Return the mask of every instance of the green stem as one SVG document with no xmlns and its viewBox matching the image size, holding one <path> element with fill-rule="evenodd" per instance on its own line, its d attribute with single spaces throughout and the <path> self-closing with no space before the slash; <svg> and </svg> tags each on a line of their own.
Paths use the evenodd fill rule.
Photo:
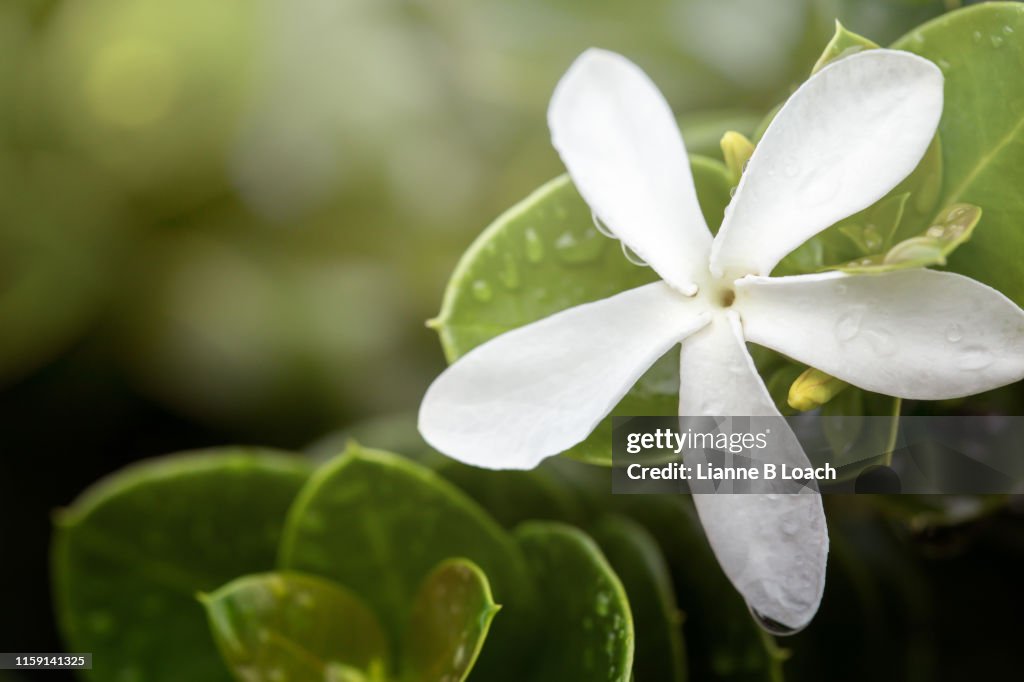
<svg viewBox="0 0 1024 682">
<path fill-rule="evenodd" d="M 892 419 L 889 436 L 887 442 L 884 455 L 884 465 L 888 467 L 892 465 L 893 452 L 895 448 L 899 429 L 899 419 L 901 411 L 902 399 L 897 397 L 893 403 Z"/>
</svg>

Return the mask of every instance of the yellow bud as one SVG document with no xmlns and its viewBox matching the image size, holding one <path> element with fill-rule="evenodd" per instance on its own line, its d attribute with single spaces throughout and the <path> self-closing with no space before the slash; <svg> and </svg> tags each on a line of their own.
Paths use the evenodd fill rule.
<svg viewBox="0 0 1024 682">
<path fill-rule="evenodd" d="M 753 143 L 743 135 L 734 131 L 728 131 L 721 139 L 720 144 L 726 165 L 732 177 L 734 183 L 738 183 L 746 164 L 755 149 Z"/>
<path fill-rule="evenodd" d="M 800 411 L 809 411 L 825 404 L 849 385 L 845 382 L 814 368 L 808 368 L 791 384 L 788 395 L 788 404 L 793 408 Z"/>
</svg>

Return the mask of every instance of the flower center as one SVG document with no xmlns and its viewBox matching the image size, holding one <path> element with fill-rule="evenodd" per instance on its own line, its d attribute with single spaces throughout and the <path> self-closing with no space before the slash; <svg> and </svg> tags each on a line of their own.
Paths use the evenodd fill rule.
<svg viewBox="0 0 1024 682">
<path fill-rule="evenodd" d="M 729 287 L 723 287 L 715 292 L 716 299 L 721 307 L 726 308 L 731 307 L 735 300 L 735 293 L 733 289 Z"/>
</svg>

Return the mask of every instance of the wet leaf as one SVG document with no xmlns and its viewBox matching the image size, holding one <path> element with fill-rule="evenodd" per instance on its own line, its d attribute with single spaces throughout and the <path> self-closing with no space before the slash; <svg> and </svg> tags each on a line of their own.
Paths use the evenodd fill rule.
<svg viewBox="0 0 1024 682">
<path fill-rule="evenodd" d="M 935 62 L 945 74 L 945 106 L 939 129 L 943 141 L 945 173 L 938 206 L 968 203 L 983 207 L 986 214 L 975 237 L 949 260 L 949 268 L 995 287 L 1020 304 L 1024 304 L 1024 261 L 1018 255 L 1024 251 L 1024 197 L 1019 190 L 1019 170 L 1024 164 L 1024 93 L 1015 77 L 1024 58 L 1024 4 L 1007 2 L 994 2 L 968 7 L 935 19 L 898 40 L 893 47 L 912 51 Z"/>
<path fill-rule="evenodd" d="M 833 269 L 853 273 L 877 273 L 916 267 L 926 267 L 946 264 L 948 256 L 964 243 L 969 240 L 982 215 L 981 208 L 968 204 L 956 204 L 945 209 L 937 216 L 936 221 L 921 234 L 904 240 L 895 244 L 886 252 L 856 259 Z"/>
<path fill-rule="evenodd" d="M 470 673 L 483 645 L 492 621 L 500 607 L 494 603 L 487 578 L 475 564 L 463 559 L 452 559 L 442 563 L 424 580 L 413 604 L 403 651 L 403 668 L 402 679 L 408 682 L 462 682 Z"/>
<path fill-rule="evenodd" d="M 206 609 L 211 630 L 225 660 L 238 680 L 245 682 L 274 682 L 290 680 L 331 680 L 338 671 L 347 669 L 352 680 L 383 680 L 388 656 L 388 644 L 377 618 L 363 601 L 346 589 L 322 578 L 294 573 L 266 573 L 239 578 L 201 599 Z"/>
<path fill-rule="evenodd" d="M 591 528 L 591 533 L 622 582 L 628 596 L 636 632 L 636 647 L 632 674 L 639 680 L 660 680 L 664 682 L 681 682 L 687 678 L 685 652 L 681 628 L 682 616 L 678 609 L 668 567 L 655 539 L 638 523 L 620 515 L 606 515 Z"/>
<path fill-rule="evenodd" d="M 196 593 L 215 589 L 240 575 L 273 569 L 284 516 L 310 471 L 305 460 L 260 450 L 226 449 L 146 461 L 128 468 L 93 486 L 57 517 L 53 553 L 53 570 L 57 611 L 68 651 L 91 651 L 98 661 L 91 678 L 98 681 L 144 680 L 148 682 L 215 681 L 231 679 L 209 635 Z"/>
<path fill-rule="evenodd" d="M 629 603 L 620 581 L 592 539 L 573 527 L 557 523 L 530 522 L 518 527 L 516 536 L 540 589 L 545 608 L 543 645 L 535 654 L 539 665 L 528 678 L 533 682 L 563 682 L 567 680 L 605 680 L 609 682 L 627 682 L 631 679 L 634 647 L 634 632 Z"/>
<path fill-rule="evenodd" d="M 377 614 L 392 641 L 400 641 L 409 628 L 410 610 L 423 581 L 442 560 L 463 556 L 478 565 L 488 577 L 496 600 L 504 606 L 492 630 L 492 640 L 478 662 L 481 679 L 517 679 L 517 665 L 526 665 L 521 652 L 529 649 L 535 603 L 532 581 L 522 555 L 509 535 L 498 524 L 463 493 L 431 471 L 395 455 L 350 445 L 346 453 L 318 470 L 301 493 L 288 516 L 279 562 L 284 569 L 313 573 L 331 579 L 361 596 Z"/>
</svg>

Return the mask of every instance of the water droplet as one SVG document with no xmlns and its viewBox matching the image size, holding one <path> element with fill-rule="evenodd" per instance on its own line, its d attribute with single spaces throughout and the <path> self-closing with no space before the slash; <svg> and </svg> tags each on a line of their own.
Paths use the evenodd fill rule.
<svg viewBox="0 0 1024 682">
<path fill-rule="evenodd" d="M 1004 42 L 1004 38 L 998 35 L 994 35 L 990 37 L 990 41 L 993 47 L 998 49 L 1002 46 Z"/>
<path fill-rule="evenodd" d="M 751 614 L 760 627 L 771 634 L 781 636 L 792 635 L 800 630 L 797 628 L 793 628 L 761 614 L 753 607 L 748 605 Z"/>
<path fill-rule="evenodd" d="M 609 614 L 611 598 L 609 594 L 605 592 L 599 592 L 596 597 L 595 609 L 598 615 L 605 616 Z"/>
<path fill-rule="evenodd" d="M 894 336 L 890 332 L 879 330 L 868 330 L 865 335 L 874 352 L 879 356 L 886 357 L 893 355 L 896 351 L 898 347 Z"/>
<path fill-rule="evenodd" d="M 527 227 L 524 234 L 526 256 L 528 261 L 532 263 L 538 263 L 544 258 L 544 246 L 539 236 L 534 228 Z"/>
<path fill-rule="evenodd" d="M 592 221 L 596 230 L 601 234 L 609 238 L 615 239 L 617 238 L 610 228 L 599 218 L 595 212 L 592 212 Z"/>
<path fill-rule="evenodd" d="M 571 231 L 566 231 L 556 240 L 554 246 L 556 254 L 560 260 L 569 264 L 578 264 L 592 261 L 600 255 L 608 242 L 589 230 L 580 236 Z"/>
<path fill-rule="evenodd" d="M 926 232 L 927 236 L 935 239 L 942 238 L 945 234 L 945 228 L 940 225 L 931 225 Z"/>
<path fill-rule="evenodd" d="M 734 198 L 737 190 L 737 186 L 732 186 L 729 191 L 730 198 Z"/>
<path fill-rule="evenodd" d="M 493 296 L 493 292 L 490 285 L 485 280 L 478 280 L 473 283 L 471 288 L 474 298 L 481 302 L 487 302 L 491 300 Z"/>
<path fill-rule="evenodd" d="M 951 65 L 947 60 L 939 58 L 936 63 L 939 67 L 944 71 L 948 70 Z"/>
<path fill-rule="evenodd" d="M 499 278 L 506 287 L 511 290 L 517 289 L 520 283 L 519 270 L 517 265 L 511 254 L 506 253 L 504 257 L 504 262 L 502 270 L 499 274 Z"/>
<path fill-rule="evenodd" d="M 865 244 L 868 249 L 873 250 L 880 248 L 882 244 L 883 240 L 881 235 L 873 225 L 870 225 L 864 229 L 863 235 Z"/>
<path fill-rule="evenodd" d="M 975 44 L 980 43 L 981 39 L 982 39 L 982 35 L 980 31 L 974 31 L 972 35 L 972 39 Z"/>
<path fill-rule="evenodd" d="M 861 311 L 851 311 L 842 315 L 837 322 L 835 328 L 835 334 L 840 341 L 849 341 L 859 334 L 862 315 Z"/>
<path fill-rule="evenodd" d="M 956 343 L 963 339 L 963 331 L 961 326 L 957 323 L 950 323 L 946 329 L 945 336 L 947 340 L 952 343 Z"/>
<path fill-rule="evenodd" d="M 923 34 L 919 31 L 915 31 L 912 35 L 912 40 L 916 47 L 922 47 L 925 41 Z"/>
<path fill-rule="evenodd" d="M 635 265 L 642 267 L 648 267 L 648 264 L 638 255 L 624 243 L 621 244 L 623 254 L 627 260 Z"/>
<path fill-rule="evenodd" d="M 958 368 L 963 370 L 970 371 L 980 370 L 991 365 L 993 361 L 993 357 L 985 348 L 978 346 L 971 346 L 964 348 L 959 355 L 956 362 Z"/>
<path fill-rule="evenodd" d="M 1003 30 L 1003 33 L 1008 35 L 1013 33 L 1014 29 L 1010 26 L 1009 25 L 1005 25 L 1002 30 Z"/>
</svg>

